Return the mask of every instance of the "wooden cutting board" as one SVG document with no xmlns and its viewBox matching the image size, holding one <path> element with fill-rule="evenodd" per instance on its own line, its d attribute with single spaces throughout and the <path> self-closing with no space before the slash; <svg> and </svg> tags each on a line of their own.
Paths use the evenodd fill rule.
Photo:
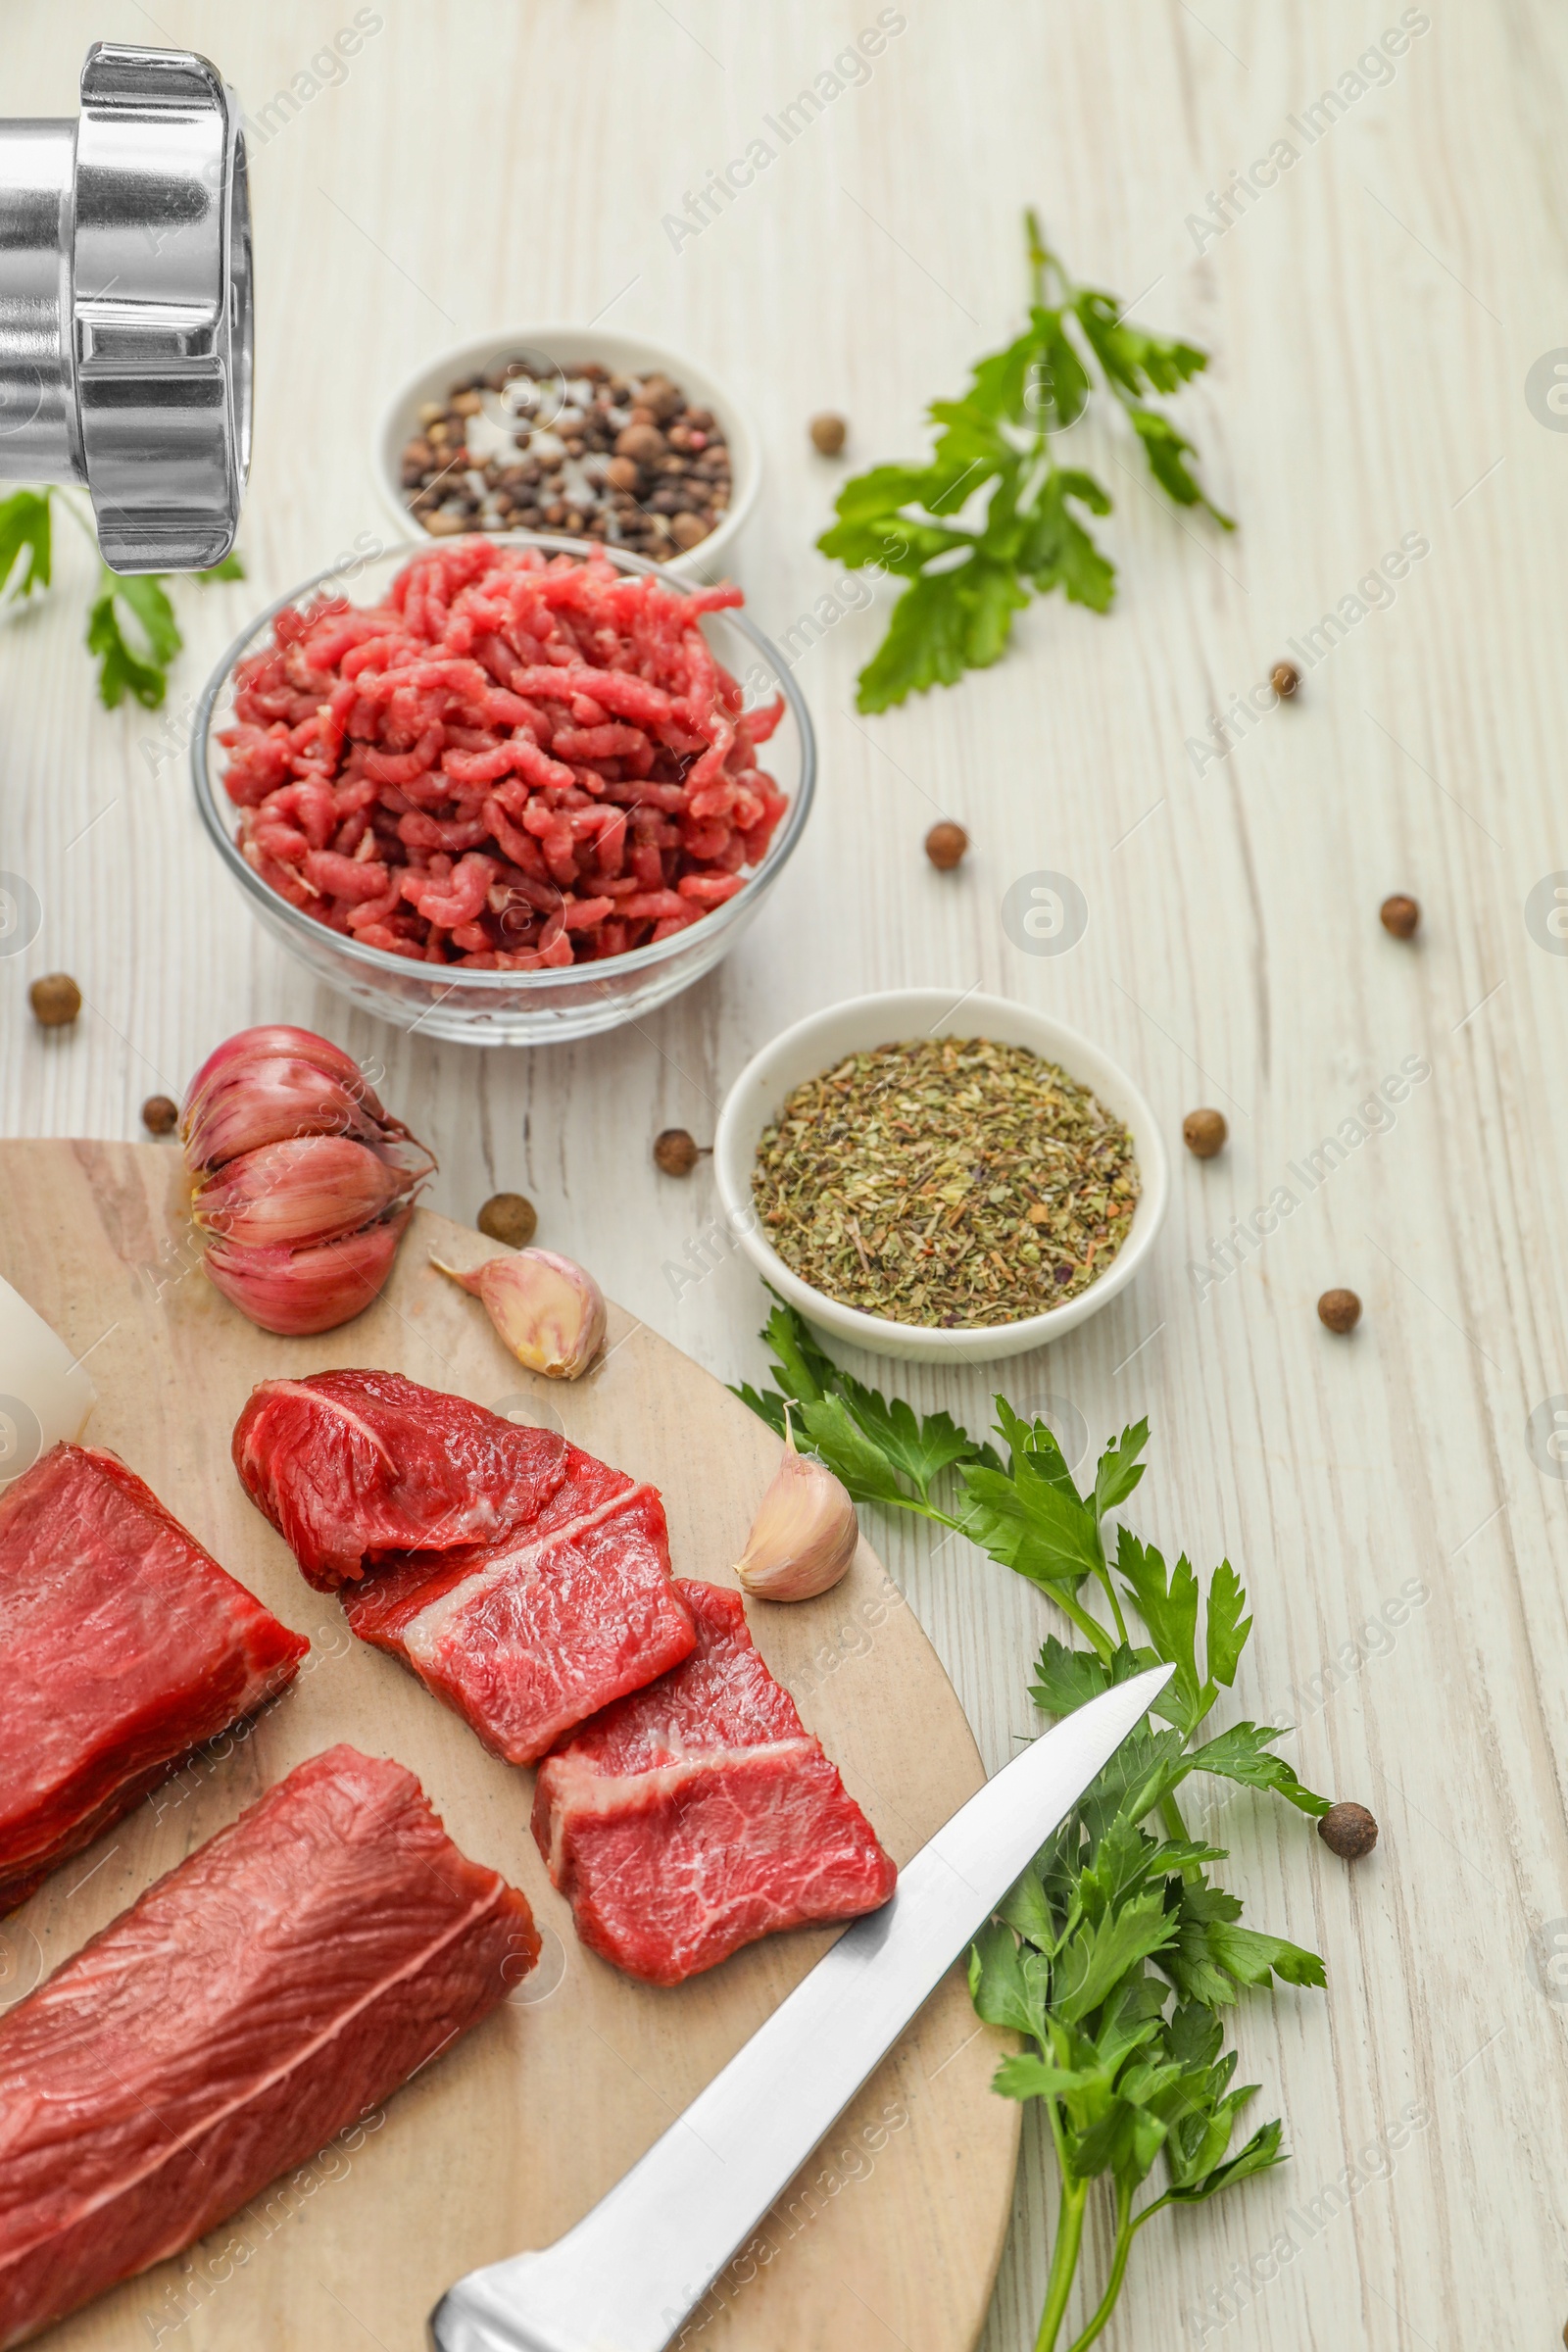
<svg viewBox="0 0 1568 2352">
<path fill-rule="evenodd" d="M 224 1565 L 314 1644 L 299 1681 L 247 1734 L 220 1740 L 0 1924 L 0 2005 L 20 1995 L 298 1761 L 342 1739 L 414 1769 L 462 1848 L 524 1887 L 544 1934 L 542 1964 L 505 2006 L 370 2118 L 193 2248 L 99 2301 L 48 2337 L 56 2352 L 319 2352 L 326 2346 L 422 2352 L 425 2315 L 446 2285 L 470 2268 L 553 2239 L 580 2217 L 710 2080 L 830 1944 L 827 1930 L 772 1937 L 672 1992 L 636 1985 L 581 1947 L 527 1831 L 533 1778 L 495 1759 L 396 1662 L 350 1640 L 334 1600 L 306 1587 L 282 1542 L 243 1496 L 227 1451 L 235 1415 L 258 1379 L 361 1364 L 389 1368 L 564 1433 L 664 1494 L 676 1571 L 725 1584 L 779 1451 L 773 1436 L 710 1376 L 612 1305 L 607 1354 L 580 1384 L 548 1383 L 517 1368 L 475 1302 L 426 1266 L 430 1250 L 467 1266 L 494 1252 L 479 1234 L 419 1211 L 385 1295 L 359 1321 L 317 1340 L 283 1341 L 254 1329 L 207 1284 L 172 1148 L 37 1141 L 0 1144 L 0 1271 L 86 1360 L 101 1398 L 86 1436 L 117 1450 Z M 966 2352 L 981 2327 L 1008 2215 L 1021 2111 L 987 2088 L 1004 2038 L 978 2025 L 955 1969 L 678 2339 L 689 2352 Z M 983 1769 L 956 1698 L 927 1640 L 864 1542 L 848 1579 L 814 1602 L 748 1605 L 754 1638 L 901 1864 L 981 1784 Z"/>
</svg>

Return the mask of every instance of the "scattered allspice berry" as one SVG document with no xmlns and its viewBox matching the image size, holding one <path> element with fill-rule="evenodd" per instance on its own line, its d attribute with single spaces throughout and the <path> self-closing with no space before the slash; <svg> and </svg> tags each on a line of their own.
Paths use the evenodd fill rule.
<svg viewBox="0 0 1568 2352">
<path fill-rule="evenodd" d="M 1281 699 L 1289 699 L 1295 696 L 1300 684 L 1300 674 L 1296 665 L 1285 660 L 1275 664 L 1270 673 L 1270 683 Z"/>
<path fill-rule="evenodd" d="M 1317 1822 L 1318 1835 L 1336 1855 L 1350 1862 L 1363 1857 L 1376 1845 L 1379 1834 L 1377 1822 L 1368 1809 L 1354 1801 L 1340 1801 L 1331 1805 Z"/>
<path fill-rule="evenodd" d="M 67 1026 L 75 1020 L 81 1008 L 82 999 L 78 984 L 68 974 L 50 974 L 35 980 L 29 990 L 29 1001 L 34 1016 L 43 1027 Z"/>
<path fill-rule="evenodd" d="M 1356 1294 L 1347 1288 L 1334 1288 L 1325 1292 L 1316 1303 L 1319 1320 L 1331 1331 L 1346 1336 L 1352 1331 L 1361 1316 L 1361 1302 Z"/>
<path fill-rule="evenodd" d="M 654 1143 L 653 1155 L 657 1165 L 664 1174 L 682 1178 L 690 1175 L 702 1152 L 686 1129 L 672 1128 L 661 1132 Z"/>
<path fill-rule="evenodd" d="M 930 862 L 941 871 L 952 871 L 961 862 L 968 846 L 967 832 L 955 822 L 944 820 L 932 826 L 925 837 L 924 848 Z"/>
<path fill-rule="evenodd" d="M 1211 1107 L 1200 1107 L 1187 1114 L 1183 1122 L 1183 1138 L 1187 1148 L 1197 1158 L 1205 1159 L 1216 1155 L 1226 1142 L 1228 1133 L 1227 1123 L 1222 1113 Z"/>
<path fill-rule="evenodd" d="M 146 1100 L 141 1108 L 142 1123 L 151 1134 L 161 1136 L 172 1133 L 178 1122 L 178 1106 L 172 1099 L 163 1095 L 153 1095 Z"/>
<path fill-rule="evenodd" d="M 1408 940 L 1414 936 L 1420 921 L 1420 909 L 1417 902 L 1404 894 L 1395 894 L 1385 900 L 1380 908 L 1380 919 L 1384 928 L 1393 936 L 1401 940 Z"/>
<path fill-rule="evenodd" d="M 532 1202 L 525 1197 L 515 1193 L 499 1193 L 486 1200 L 478 1213 L 476 1222 L 479 1232 L 507 1246 L 521 1250 L 530 1243 L 537 1229 L 537 1212 Z"/>
<path fill-rule="evenodd" d="M 822 455 L 835 456 L 843 450 L 847 437 L 846 419 L 834 413 L 821 413 L 811 417 L 808 429 L 813 446 Z"/>
</svg>

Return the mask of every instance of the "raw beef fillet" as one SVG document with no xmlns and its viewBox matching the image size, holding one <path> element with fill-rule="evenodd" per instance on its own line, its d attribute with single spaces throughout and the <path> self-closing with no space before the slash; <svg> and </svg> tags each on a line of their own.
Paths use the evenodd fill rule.
<svg viewBox="0 0 1568 2352">
<path fill-rule="evenodd" d="M 360 1638 L 400 1657 L 500 1755 L 517 1765 L 537 1760 L 562 1734 L 618 1697 L 652 1681 L 692 1652 L 695 1638 L 691 1618 L 671 1579 L 664 1512 L 659 1494 L 567 1445 L 563 1481 L 539 1515 L 505 1541 L 456 1554 L 412 1554 L 339 1593 L 352 1629 Z"/>
<path fill-rule="evenodd" d="M 259 1384 L 241 1413 L 232 1436 L 233 1461 L 252 1498 L 287 1542 L 308 1581 L 322 1591 L 361 1577 L 381 1554 L 416 1549 L 443 1550 L 497 1539 L 535 1517 L 564 1478 L 565 1441 L 554 1432 L 514 1425 L 464 1398 L 430 1390 L 392 1373 L 352 1369 Z"/>
<path fill-rule="evenodd" d="M 83 1846 L 147 1793 L 188 1749 L 222 1731 L 291 1683 L 310 1644 L 281 1624 L 176 1522 L 140 1479 L 110 1452 L 63 1443 L 0 1494 L 0 1914 L 22 1902 L 58 1862 Z"/>
<path fill-rule="evenodd" d="M 13 2346 L 113 2284 L 182 2249 L 383 2099 L 453 2038 L 482 2019 L 534 1965 L 540 1942 L 523 1894 L 456 1849 L 411 1772 L 341 1744 L 304 1763 L 137 1902 L 0 2021 L 0 2346 Z"/>
<path fill-rule="evenodd" d="M 686 1661 L 657 1683 L 612 1705 L 556 1749 L 539 1771 L 531 1825 L 553 1884 L 570 1899 L 581 1939 L 627 1974 L 670 1986 L 766 1934 L 808 1923 L 847 1919 L 879 1907 L 893 1893 L 897 1871 L 831 1762 L 753 1645 L 738 1593 L 679 1579 L 674 1586 L 696 1622 L 697 1647 Z"/>
</svg>

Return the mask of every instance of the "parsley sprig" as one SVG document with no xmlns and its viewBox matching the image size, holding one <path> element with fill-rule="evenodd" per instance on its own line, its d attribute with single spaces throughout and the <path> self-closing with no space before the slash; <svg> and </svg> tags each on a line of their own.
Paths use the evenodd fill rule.
<svg viewBox="0 0 1568 2352">
<path fill-rule="evenodd" d="M 1061 589 L 1067 599 L 1103 614 L 1115 594 L 1115 567 L 1100 550 L 1081 517 L 1109 514 L 1112 499 L 1092 473 L 1054 462 L 1051 436 L 1078 419 L 1098 384 L 1118 403 L 1158 485 L 1179 507 L 1202 507 L 1227 530 L 1235 525 L 1209 501 L 1186 462 L 1195 447 L 1147 395 L 1172 393 L 1207 366 L 1206 353 L 1182 340 L 1152 335 L 1127 322 L 1115 295 L 1074 282 L 1031 211 L 1025 215 L 1032 295 L 1028 325 L 1013 343 L 977 363 L 963 398 L 931 402 L 927 414 L 940 432 L 928 465 L 882 465 L 846 482 L 836 502 L 837 521 L 817 541 L 820 551 L 849 566 L 884 569 L 910 581 L 895 605 L 886 639 L 858 679 L 858 708 L 871 713 L 1001 659 L 1016 612 L 1036 594 Z M 963 521 L 984 496 L 984 512 Z"/>
<path fill-rule="evenodd" d="M 85 642 L 98 663 L 98 691 L 105 708 L 116 708 L 128 692 L 147 710 L 162 706 L 167 690 L 167 671 L 184 643 L 161 574 L 119 575 L 100 561 L 97 590 L 89 609 Z M 41 490 L 22 489 L 0 504 L 0 600 L 18 602 L 52 584 L 52 503 L 58 499 L 97 546 L 95 535 L 74 502 L 54 485 Z M 243 564 L 235 552 L 196 577 L 204 582 L 244 578 Z M 131 636 L 125 634 L 124 615 L 132 621 Z"/>
<path fill-rule="evenodd" d="M 1156 1662 L 1175 1667 L 1165 1690 L 978 1935 L 968 1962 L 971 1993 L 980 2018 L 1023 2035 L 1025 2048 L 997 2069 L 996 2091 L 1045 2108 L 1061 2180 L 1056 2230 L 1036 2352 L 1056 2352 L 1082 2256 L 1086 2212 L 1097 2180 L 1108 2186 L 1115 2235 L 1100 2300 L 1068 2351 L 1087 2352 L 1114 2310 L 1135 2237 L 1163 2209 L 1200 2203 L 1284 2160 L 1280 2121 L 1265 2123 L 1232 2152 L 1238 2123 L 1259 2086 L 1234 2083 L 1238 2053 L 1225 2048 L 1226 2014 L 1243 1991 L 1271 1984 L 1322 1986 L 1322 1961 L 1304 1947 L 1241 1924 L 1243 1904 L 1207 1875 L 1227 1850 L 1188 1835 L 1177 1793 L 1195 1774 L 1276 1794 L 1307 1816 L 1329 1809 L 1273 1748 L 1283 1730 L 1244 1721 L 1213 1733 L 1208 1718 L 1235 1677 L 1251 1626 L 1242 1583 L 1226 1560 L 1202 1583 L 1184 1554 L 1173 1564 L 1120 1524 L 1111 1544 L 1106 1522 L 1142 1482 L 1149 1425 L 1138 1421 L 1100 1454 L 1092 1486 L 1081 1493 L 1050 1428 L 996 1399 L 998 1446 L 974 1440 L 945 1412 L 923 1416 L 855 1380 L 827 1355 L 799 1315 L 780 1301 L 763 1327 L 779 1390 L 735 1392 L 782 1435 L 786 1414 L 857 1499 L 912 1512 L 958 1531 L 1054 1598 L 1087 1644 L 1074 1648 L 1048 1635 L 1035 1663 L 1031 1694 L 1044 1714 L 1057 1719 Z M 1164 2184 L 1144 2195 L 1157 2163 Z M 1086 1605 L 1099 1594 L 1110 1622 Z"/>
</svg>

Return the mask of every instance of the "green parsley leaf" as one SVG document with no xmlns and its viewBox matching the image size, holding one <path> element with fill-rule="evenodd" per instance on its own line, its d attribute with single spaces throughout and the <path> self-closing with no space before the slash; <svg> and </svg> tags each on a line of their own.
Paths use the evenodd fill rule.
<svg viewBox="0 0 1568 2352">
<path fill-rule="evenodd" d="M 1225 528 L 1234 528 L 1234 522 L 1211 504 L 1187 466 L 1184 459 L 1195 447 L 1165 416 L 1143 407 L 1129 403 L 1127 413 L 1157 482 L 1176 504 L 1186 507 L 1202 505 Z"/>
<path fill-rule="evenodd" d="M 1093 2076 L 1050 2066 L 1034 2056 L 1020 2055 L 1003 2061 L 993 2078 L 992 2087 L 998 2094 L 1019 2100 L 1048 2095 L 1055 2096 L 1084 2087 L 1093 2081 Z"/>
<path fill-rule="evenodd" d="M 785 1394 L 759 1392 L 744 1382 L 732 1391 L 783 1438 L 787 1421 L 846 1485 L 854 1498 L 921 1510 L 929 1505 L 931 1486 L 943 1471 L 962 1461 L 1000 1464 L 993 1448 L 973 1440 L 944 1411 L 918 1416 L 904 1399 L 890 1399 L 843 1371 L 823 1349 L 803 1318 L 783 1300 L 776 1300 L 761 1335 L 774 1354 L 773 1372 Z"/>
<path fill-rule="evenodd" d="M 906 1502 L 906 1494 L 885 1453 L 852 1416 L 843 1396 L 834 1395 L 801 1405 L 798 1418 L 814 1452 L 842 1482 L 855 1501 L 873 1500 L 896 1506 Z"/>
<path fill-rule="evenodd" d="M 1189 1735 L 1213 1699 L 1212 1686 L 1206 1694 L 1197 1676 L 1196 1651 L 1200 1597 L 1198 1582 L 1184 1554 L 1169 1573 L 1157 1548 L 1144 1545 L 1124 1525 L 1118 1531 L 1117 1569 L 1150 1633 L 1157 1658 L 1175 1667 L 1175 1674 L 1162 1696 L 1159 1711 Z"/>
<path fill-rule="evenodd" d="M 101 575 L 100 592 L 90 608 L 86 637 L 87 649 L 99 658 L 99 695 L 106 708 L 117 708 L 127 691 L 147 709 L 157 708 L 165 701 L 167 667 L 183 643 L 172 607 L 157 574 L 119 576 L 104 566 Z M 122 603 L 139 625 L 148 649 L 145 657 L 126 641 L 117 607 Z"/>
<path fill-rule="evenodd" d="M 1148 1423 L 1133 1423 L 1100 1457 L 1091 1494 L 1081 1494 L 1051 1429 L 996 1398 L 996 1427 L 1006 1453 L 974 1442 L 949 1414 L 923 1415 L 844 1374 L 782 1303 L 766 1327 L 785 1396 L 739 1393 L 777 1427 L 789 1402 L 803 1433 L 858 1496 L 924 1513 L 957 1529 L 1057 1601 L 1089 1646 L 1070 1649 L 1052 1633 L 1039 1650 L 1031 1692 L 1044 1714 L 1060 1719 L 1159 1660 L 1177 1670 L 1152 1713 L 1136 1726 L 984 1926 L 969 1954 L 969 1987 L 979 2018 L 1025 2038 L 994 2077 L 1000 2095 L 1047 2103 L 1072 2254 L 1038 2337 L 1047 2352 L 1058 2352 L 1065 2290 L 1085 2246 L 1084 2204 L 1098 2179 L 1112 2192 L 1115 2240 L 1106 2287 L 1088 2329 L 1098 2335 L 1116 2299 L 1135 2232 L 1165 2204 L 1198 2204 L 1283 2160 L 1281 2123 L 1267 2123 L 1233 2156 L 1230 2143 L 1257 2086 L 1235 2083 L 1237 2051 L 1225 2048 L 1225 2018 L 1245 1994 L 1272 1985 L 1315 1987 L 1325 1981 L 1321 1959 L 1301 1946 L 1244 1924 L 1241 1899 L 1206 1877 L 1224 1850 L 1186 1835 L 1176 1793 L 1196 1771 L 1274 1793 L 1309 1815 L 1327 1808 L 1273 1749 L 1279 1730 L 1244 1722 L 1203 1740 L 1199 1728 L 1235 1674 L 1252 1626 L 1240 1577 L 1222 1560 L 1203 1591 L 1185 1553 L 1169 1568 L 1158 1549 L 1117 1525 L 1117 1597 L 1104 1559 L 1102 1525 L 1142 1481 Z M 982 400 L 1003 409 L 1036 363 L 1018 348 L 998 356 Z M 1176 354 L 1116 345 L 1125 379 L 1181 369 Z M 942 446 L 949 485 L 962 448 L 989 450 L 978 425 L 951 417 Z M 928 1501 L 934 1481 L 955 1471 L 963 1494 L 955 1519 Z M 987 527 L 1012 528 L 1011 484 L 999 478 Z M 1134 2210 L 1137 2192 L 1158 2163 L 1168 2177 L 1162 2191 Z M 1092 1580 L 1113 1612 L 1114 1630 L 1088 1612 Z"/>
<path fill-rule="evenodd" d="M 1109 383 L 1135 399 L 1148 390 L 1169 395 L 1207 367 L 1207 357 L 1201 350 L 1179 340 L 1156 337 L 1123 319 L 1117 298 L 1100 290 L 1081 288 L 1071 307 Z"/>
<path fill-rule="evenodd" d="M 1118 1681 L 1129 1679 L 1137 1670 L 1137 1661 L 1131 1649 L 1123 1645 L 1108 1662 L 1093 1651 L 1069 1649 L 1053 1635 L 1048 1636 L 1036 1663 L 1036 1680 L 1030 1687 L 1030 1695 L 1042 1712 L 1057 1718 L 1071 1714 Z M 1116 1672 L 1116 1662 L 1126 1659 L 1126 1672 Z"/>
<path fill-rule="evenodd" d="M 1242 1903 L 1224 1890 L 1203 1885 L 1184 1884 L 1177 1912 L 1171 1917 L 1172 1936 L 1154 1956 L 1158 1967 L 1169 1977 L 1183 1997 L 1213 2009 L 1235 2003 L 1238 1987 L 1267 1984 L 1271 1975 L 1298 1985 L 1321 1985 L 1325 1981 L 1322 1959 L 1292 1942 L 1239 1926 Z"/>
<path fill-rule="evenodd" d="M 911 692 L 958 682 L 965 669 L 992 665 L 1006 648 L 1012 613 L 1030 601 L 1009 567 L 975 553 L 958 567 L 916 579 L 895 606 L 886 640 L 859 676 L 857 708 L 872 714 L 904 702 Z M 831 555 L 830 533 L 818 544 Z"/>
<path fill-rule="evenodd" d="M 1207 1596 L 1205 1642 L 1206 1666 L 1208 1681 L 1229 1689 L 1233 1684 L 1240 1657 L 1251 1630 L 1252 1619 L 1243 1615 L 1247 1597 L 1240 1581 L 1227 1559 L 1222 1561 L 1211 1578 Z"/>
<path fill-rule="evenodd" d="M 1114 599 L 1116 569 L 1068 508 L 1067 501 L 1074 498 L 1099 515 L 1111 512 L 1111 501 L 1092 476 L 1077 470 L 1054 469 L 1042 486 L 1018 547 L 1017 565 L 1038 593 L 1047 594 L 1059 587 L 1067 599 L 1102 614 L 1108 612 Z"/>
<path fill-rule="evenodd" d="M 1054 1950 L 1057 1940 L 1055 1926 L 1048 1896 L 1038 1869 L 1031 1865 L 1010 1889 L 1000 1908 L 999 1916 L 1023 1938 L 1048 1955 Z"/>
<path fill-rule="evenodd" d="M 1144 1477 L 1144 1465 L 1139 1458 L 1148 1443 L 1149 1427 L 1147 1419 L 1141 1419 L 1137 1424 L 1124 1428 L 1119 1439 L 1101 1454 L 1097 1467 L 1094 1507 L 1097 1519 L 1104 1516 L 1129 1496 Z"/>
<path fill-rule="evenodd" d="M 1045 2013 L 1050 1972 L 1039 1953 L 1018 1943 L 1008 1927 L 995 1920 L 982 1929 L 971 1949 L 968 1967 L 970 1992 L 978 2014 L 989 2023 L 1044 2038 Z"/>
<path fill-rule="evenodd" d="M 843 1397 L 858 1426 L 899 1472 L 911 1480 L 921 1500 L 928 1500 L 931 1484 L 946 1468 L 977 1458 L 979 1449 L 945 1410 L 919 1417 L 904 1399 L 890 1400 L 842 1372 L 839 1376 Z"/>
<path fill-rule="evenodd" d="M 1048 1478 L 1032 1468 L 1029 1455 L 1016 1455 L 1010 1473 L 968 1462 L 959 1470 L 965 1494 L 963 1532 L 995 1559 L 1045 1588 L 1061 1583 L 1072 1593 L 1101 1566 L 1094 1518 L 1078 1500 L 1065 1498 Z"/>
<path fill-rule="evenodd" d="M 1126 321 L 1113 295 L 1072 285 L 1028 217 L 1034 294 L 1023 333 L 974 365 L 964 397 L 932 401 L 926 414 L 936 432 L 930 463 L 879 465 L 842 485 L 833 521 L 816 542 L 822 553 L 850 567 L 868 567 L 909 582 L 893 607 L 886 637 L 858 680 L 858 708 L 874 712 L 1000 660 L 1009 641 L 1013 615 L 1036 594 L 1061 591 L 1066 601 L 1104 614 L 1114 602 L 1115 571 L 1075 510 L 1103 517 L 1113 502 L 1093 474 L 1054 463 L 1051 437 L 1078 420 L 1095 388 L 1094 369 L 1128 418 L 1157 484 L 1180 506 L 1203 505 L 1226 528 L 1233 526 L 1207 500 L 1186 463 L 1193 446 L 1146 395 L 1173 393 L 1206 365 L 1205 354 L 1186 342 L 1154 335 Z M 1059 299 L 1047 299 L 1047 280 L 1059 280 Z"/>
<path fill-rule="evenodd" d="M 16 599 L 28 597 L 36 588 L 47 587 L 51 581 L 52 534 L 49 493 L 22 489 L 0 504 L 0 593 L 9 588 Z"/>
<path fill-rule="evenodd" d="M 1240 1723 L 1186 1755 L 1187 1769 L 1213 1774 L 1251 1788 L 1274 1790 L 1304 1813 L 1316 1816 L 1327 1812 L 1331 1801 L 1302 1786 L 1289 1762 L 1269 1751 L 1269 1743 L 1285 1735 L 1283 1728 Z"/>
<path fill-rule="evenodd" d="M 754 1413 L 770 1427 L 781 1440 L 787 1436 L 786 1398 L 771 1392 L 759 1392 L 748 1383 L 743 1382 L 732 1386 L 731 1393 L 738 1396 Z"/>
<path fill-rule="evenodd" d="M 247 576 L 241 557 L 236 549 L 231 551 L 216 565 L 198 572 L 195 576 L 204 585 L 210 583 L 242 580 Z"/>
<path fill-rule="evenodd" d="M 1282 2126 L 1277 2120 L 1260 2129 L 1234 2159 L 1216 2166 L 1194 2182 L 1173 2186 L 1164 2193 L 1169 2202 L 1191 2204 L 1202 2202 L 1226 2188 L 1285 2161 L 1282 2150 Z"/>
<path fill-rule="evenodd" d="M 1167 1912 L 1161 1891 L 1151 1891 L 1082 1927 L 1057 1955 L 1052 1975 L 1053 2011 L 1070 2025 L 1081 2020 L 1097 2007 L 1126 1972 L 1142 1959 L 1160 1953 L 1179 1934 L 1179 1921 Z"/>
</svg>

